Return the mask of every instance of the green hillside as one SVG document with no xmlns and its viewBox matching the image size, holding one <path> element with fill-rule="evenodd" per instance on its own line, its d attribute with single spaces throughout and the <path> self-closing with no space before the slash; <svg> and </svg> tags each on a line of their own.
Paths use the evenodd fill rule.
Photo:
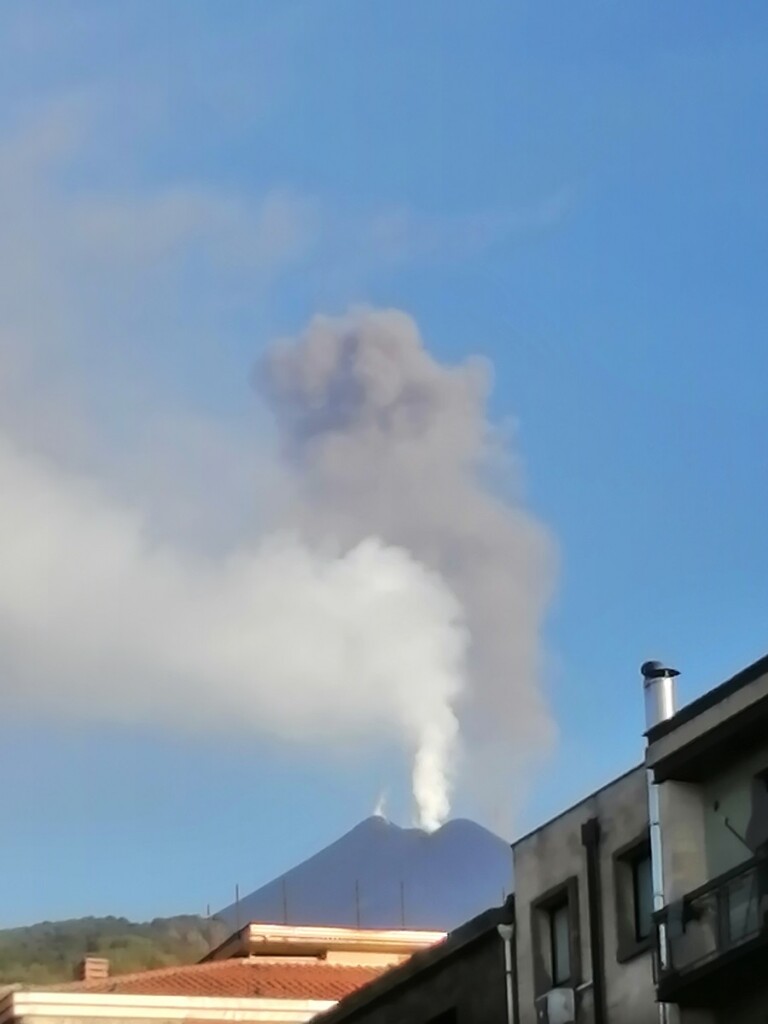
<svg viewBox="0 0 768 1024">
<path fill-rule="evenodd" d="M 44 922 L 26 927 L 0 930 L 0 984 L 16 983 L 45 984 L 72 980 L 76 964 L 87 954 L 109 958 L 112 974 L 195 961 L 228 936 L 228 929 L 218 921 L 194 916 L 179 916 L 143 923 L 135 923 L 117 917 L 87 918 L 56 922 Z"/>
</svg>

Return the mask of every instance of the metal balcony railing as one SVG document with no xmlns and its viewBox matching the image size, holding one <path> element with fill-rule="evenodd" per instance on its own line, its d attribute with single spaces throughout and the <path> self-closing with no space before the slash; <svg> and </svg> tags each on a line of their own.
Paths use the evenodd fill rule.
<svg viewBox="0 0 768 1024">
<path fill-rule="evenodd" d="M 658 939 L 657 948 L 660 954 L 657 960 L 658 980 L 662 981 L 666 976 L 689 971 L 733 951 L 757 938 L 768 929 L 768 859 L 760 858 L 751 860 L 688 894 L 681 900 L 669 905 L 655 915 Z"/>
</svg>

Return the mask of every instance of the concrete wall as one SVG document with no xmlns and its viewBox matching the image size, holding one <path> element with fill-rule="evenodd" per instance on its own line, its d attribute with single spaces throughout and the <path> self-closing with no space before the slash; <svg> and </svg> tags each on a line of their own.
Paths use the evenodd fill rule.
<svg viewBox="0 0 768 1024">
<path fill-rule="evenodd" d="M 752 798 L 754 777 L 768 768 L 768 743 L 761 749 L 751 750 L 738 760 L 722 767 L 713 759 L 713 774 L 699 783 L 667 781 L 659 786 L 663 847 L 665 902 L 670 903 L 680 900 L 687 894 L 750 859 L 751 853 L 742 840 L 747 837 L 753 812 Z M 768 988 L 763 994 L 744 996 L 735 984 L 733 990 L 724 993 L 728 1009 L 679 1009 L 679 1024 L 766 1024 L 768 1020 Z M 700 922 L 689 923 L 684 933 L 674 937 L 673 948 L 676 965 L 681 966 L 715 952 L 718 944 L 716 919 L 704 915 Z M 721 721 L 724 709 L 718 708 L 712 710 Z M 741 839 L 729 830 L 728 825 L 738 833 Z M 726 974 L 723 984 L 728 985 Z"/>
<path fill-rule="evenodd" d="M 659 805 L 661 822 L 665 903 L 670 903 L 680 899 L 687 893 L 705 883 L 708 879 L 704 809 L 701 789 L 697 784 L 669 781 L 659 785 Z"/>
<path fill-rule="evenodd" d="M 743 838 L 748 835 L 752 806 L 752 785 L 754 777 L 768 770 L 768 743 L 762 749 L 752 752 L 710 780 L 702 787 L 703 793 L 707 856 L 709 877 L 715 877 L 737 866 L 750 858 L 751 852 L 745 845 L 725 824 L 726 817 L 731 827 Z"/>
<path fill-rule="evenodd" d="M 739 838 L 730 831 L 724 820 L 742 837 L 747 837 L 752 810 L 752 785 L 754 777 L 768 768 L 768 744 L 761 750 L 752 751 L 699 784 L 667 781 L 660 786 L 665 873 L 665 895 L 667 902 L 678 900 L 693 890 L 750 859 L 752 853 Z M 762 994 L 743 996 L 735 985 L 733 991 L 726 994 L 727 1009 L 680 1009 L 680 1024 L 765 1024 L 768 1020 L 768 989 Z M 689 925 L 684 935 L 676 938 L 673 948 L 680 964 L 715 951 L 717 944 L 716 924 L 705 917 L 700 924 Z"/>
<path fill-rule="evenodd" d="M 600 863 L 606 992 L 609 1021 L 624 1024 L 658 1024 L 650 951 L 644 951 L 623 963 L 618 960 L 619 943 L 614 854 L 643 835 L 649 825 L 645 770 L 641 766 L 606 787 L 513 846 L 517 931 L 517 969 L 521 1024 L 537 1024 L 534 977 L 535 951 L 531 920 L 532 905 L 542 895 L 573 877 L 577 878 L 578 894 L 579 943 L 582 982 L 589 983 L 593 976 L 590 952 L 589 910 L 587 899 L 586 853 L 581 836 L 581 826 L 591 818 L 598 818 L 601 827 Z M 591 990 L 586 989 L 579 998 L 578 1024 L 591 1024 L 594 1018 Z"/>
<path fill-rule="evenodd" d="M 768 744 L 764 749 L 750 753 L 737 763 L 700 784 L 672 781 L 666 781 L 659 786 L 664 858 L 665 902 L 672 902 L 748 859 L 752 854 L 724 823 L 725 818 L 742 837 L 746 834 L 751 810 L 750 788 L 753 776 L 768 767 Z"/>
</svg>

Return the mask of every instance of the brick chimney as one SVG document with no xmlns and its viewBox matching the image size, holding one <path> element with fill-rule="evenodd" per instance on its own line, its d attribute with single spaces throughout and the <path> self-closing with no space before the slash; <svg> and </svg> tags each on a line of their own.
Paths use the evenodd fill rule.
<svg viewBox="0 0 768 1024">
<path fill-rule="evenodd" d="M 109 974 L 109 960 L 105 958 L 86 956 L 77 966 L 75 974 L 76 980 L 88 983 L 102 981 L 108 978 Z"/>
</svg>

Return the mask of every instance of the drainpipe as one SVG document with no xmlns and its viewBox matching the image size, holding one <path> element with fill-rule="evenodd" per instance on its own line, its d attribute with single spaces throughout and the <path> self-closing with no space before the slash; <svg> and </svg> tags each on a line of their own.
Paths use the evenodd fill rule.
<svg viewBox="0 0 768 1024">
<path fill-rule="evenodd" d="M 659 661 L 647 661 L 641 667 L 645 700 L 646 733 L 655 726 L 673 717 L 676 711 L 675 679 L 680 673 L 676 670 L 665 666 Z M 665 903 L 662 832 L 659 801 L 659 788 L 654 782 L 652 769 L 647 769 L 646 774 L 648 791 L 649 821 L 654 911 L 663 910 Z M 666 924 L 661 924 L 658 930 L 659 960 L 662 971 L 671 965 Z M 672 1024 L 672 1008 L 669 1004 L 659 1003 L 659 1024 Z"/>
<path fill-rule="evenodd" d="M 595 817 L 582 824 L 581 837 L 585 852 L 587 880 L 587 896 L 589 915 L 590 954 L 592 966 L 592 975 L 594 1024 L 607 1024 L 607 1019 L 602 910 L 602 900 L 599 853 L 600 839 L 600 821 Z"/>
<path fill-rule="evenodd" d="M 514 924 L 498 924 L 497 929 L 498 933 L 502 940 L 504 947 L 507 1024 L 515 1024 L 513 973 L 512 944 L 514 936 Z"/>
</svg>

